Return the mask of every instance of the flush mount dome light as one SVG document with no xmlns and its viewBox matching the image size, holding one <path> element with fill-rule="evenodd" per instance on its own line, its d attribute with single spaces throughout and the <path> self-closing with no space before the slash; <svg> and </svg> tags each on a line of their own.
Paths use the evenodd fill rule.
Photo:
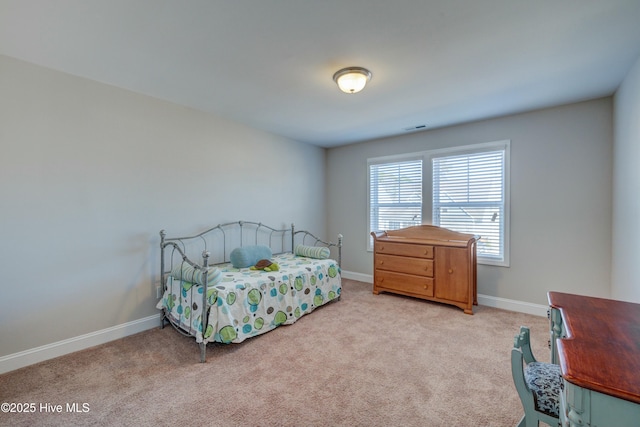
<svg viewBox="0 0 640 427">
<path fill-rule="evenodd" d="M 333 76 L 333 79 L 341 90 L 346 93 L 356 93 L 362 90 L 365 86 L 367 82 L 371 79 L 372 75 L 370 71 L 361 67 L 348 67 L 337 71 Z"/>
</svg>

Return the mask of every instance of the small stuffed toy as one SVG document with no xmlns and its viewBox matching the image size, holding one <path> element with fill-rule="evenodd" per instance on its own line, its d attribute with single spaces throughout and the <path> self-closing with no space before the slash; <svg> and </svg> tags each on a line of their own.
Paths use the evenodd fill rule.
<svg viewBox="0 0 640 427">
<path fill-rule="evenodd" d="M 268 272 L 275 271 L 279 271 L 279 265 L 267 259 L 260 259 L 255 265 L 250 267 L 251 270 L 262 270 Z"/>
</svg>

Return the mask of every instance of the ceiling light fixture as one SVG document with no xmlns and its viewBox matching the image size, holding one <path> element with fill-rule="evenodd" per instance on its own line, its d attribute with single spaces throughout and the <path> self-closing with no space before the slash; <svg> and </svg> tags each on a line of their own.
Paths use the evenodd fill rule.
<svg viewBox="0 0 640 427">
<path fill-rule="evenodd" d="M 348 67 L 337 71 L 333 76 L 333 79 L 341 90 L 346 93 L 350 93 L 351 94 L 359 92 L 364 88 L 367 82 L 371 79 L 372 75 L 370 71 L 361 67 Z"/>
</svg>

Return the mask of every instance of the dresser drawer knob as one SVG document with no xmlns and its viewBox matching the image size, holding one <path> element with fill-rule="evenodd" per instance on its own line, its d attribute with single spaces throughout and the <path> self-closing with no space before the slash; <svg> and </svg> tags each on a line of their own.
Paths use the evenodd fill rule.
<svg viewBox="0 0 640 427">
<path fill-rule="evenodd" d="M 453 273 L 453 269 L 449 269 L 449 274 L 452 274 Z"/>
</svg>

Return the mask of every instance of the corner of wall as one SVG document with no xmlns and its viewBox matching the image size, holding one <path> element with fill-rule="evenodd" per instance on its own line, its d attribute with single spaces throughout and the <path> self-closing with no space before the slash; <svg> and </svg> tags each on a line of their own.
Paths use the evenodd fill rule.
<svg viewBox="0 0 640 427">
<path fill-rule="evenodd" d="M 637 279 L 640 275 L 640 265 L 637 261 L 640 251 L 638 244 L 640 237 L 640 197 L 636 190 L 640 185 L 640 172 L 637 167 L 640 160 L 640 123 L 638 119 L 640 115 L 640 56 L 624 79 L 614 96 L 614 136 L 612 206 L 612 244 L 611 267 L 611 293 L 613 298 L 627 301 L 640 302 L 640 286 Z"/>
</svg>

